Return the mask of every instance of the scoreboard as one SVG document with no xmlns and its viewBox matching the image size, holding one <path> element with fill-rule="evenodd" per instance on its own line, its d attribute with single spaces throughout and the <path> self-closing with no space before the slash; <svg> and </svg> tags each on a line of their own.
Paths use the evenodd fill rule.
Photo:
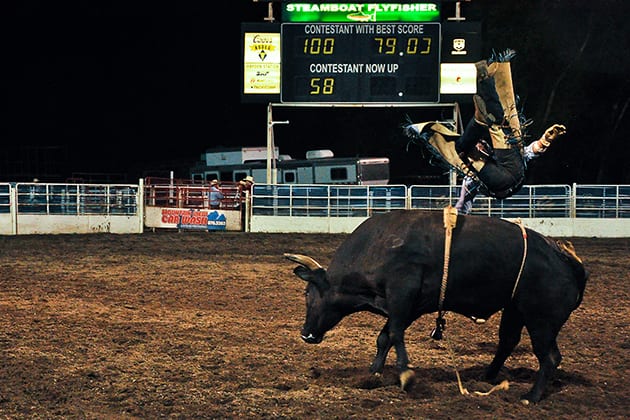
<svg viewBox="0 0 630 420">
<path fill-rule="evenodd" d="M 359 103 L 378 102 L 439 102 L 441 25 L 437 22 L 371 23 L 321 23 L 285 23 L 281 25 L 282 59 L 281 102 L 324 102 L 328 103 L 343 102 Z"/>
<path fill-rule="evenodd" d="M 241 35 L 244 64 L 241 80 L 241 100 L 252 102 L 278 102 L 290 104 L 388 104 L 458 102 L 468 102 L 476 90 L 476 69 L 474 63 L 481 59 L 481 21 L 467 21 L 459 15 L 459 9 L 455 7 L 456 16 L 451 17 L 441 7 L 454 6 L 455 2 L 435 1 L 416 2 L 411 0 L 400 3 L 387 1 L 382 3 L 344 3 L 309 1 L 295 3 L 290 0 L 282 0 L 282 21 L 271 23 L 242 23 Z"/>
</svg>

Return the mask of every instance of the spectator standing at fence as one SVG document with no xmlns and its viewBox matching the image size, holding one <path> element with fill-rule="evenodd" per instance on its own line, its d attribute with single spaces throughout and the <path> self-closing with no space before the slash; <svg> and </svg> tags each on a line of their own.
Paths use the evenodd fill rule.
<svg viewBox="0 0 630 420">
<path fill-rule="evenodd" d="M 236 194 L 237 200 L 237 204 L 243 203 L 246 197 L 247 192 L 251 193 L 251 190 L 254 183 L 254 178 L 251 176 L 247 176 L 240 181 L 239 182 L 238 189 Z"/>
<path fill-rule="evenodd" d="M 218 180 L 216 179 L 211 181 L 209 196 L 210 208 L 215 209 L 220 208 L 221 201 L 224 197 L 224 195 L 220 189 Z"/>
</svg>

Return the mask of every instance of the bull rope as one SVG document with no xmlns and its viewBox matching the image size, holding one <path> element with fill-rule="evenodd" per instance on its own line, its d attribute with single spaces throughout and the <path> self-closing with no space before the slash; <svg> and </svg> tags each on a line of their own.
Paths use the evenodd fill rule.
<svg viewBox="0 0 630 420">
<path fill-rule="evenodd" d="M 431 332 L 431 337 L 437 340 L 442 339 L 442 333 L 445 326 L 445 321 L 443 317 L 446 313 L 443 309 L 443 303 L 447 284 L 451 245 L 452 241 L 452 232 L 456 224 L 458 210 L 449 205 L 443 209 L 443 216 L 445 232 L 444 263 L 438 306 L 438 315 L 436 319 L 436 328 Z M 527 253 L 527 234 L 521 219 L 517 219 L 514 223 L 520 227 L 524 243 L 524 247 L 523 256 L 511 297 L 513 299 L 523 271 Z M 456 376 L 459 391 L 461 395 L 470 395 L 470 392 L 463 385 L 457 366 L 453 349 L 446 340 L 446 347 L 450 357 Z M 480 396 L 486 396 L 498 390 L 509 390 L 509 380 L 503 380 L 502 382 L 494 386 L 488 392 L 474 391 L 474 394 Z"/>
<path fill-rule="evenodd" d="M 443 209 L 443 216 L 445 232 L 444 259 L 443 274 L 441 284 L 438 306 L 438 315 L 436 321 L 436 327 L 430 336 L 435 339 L 441 339 L 443 330 L 445 326 L 445 321 L 442 317 L 446 314 L 443 310 L 443 302 L 445 298 L 445 294 L 447 283 L 450 258 L 450 252 L 452 240 L 452 232 L 456 224 L 458 210 L 449 205 Z M 447 347 L 456 376 L 459 390 L 461 395 L 469 395 L 469 391 L 464 387 L 458 370 L 452 348 L 447 342 Z"/>
<path fill-rule="evenodd" d="M 452 240 L 452 231 L 456 225 L 458 210 L 450 205 L 443 209 L 443 217 L 445 232 L 444 259 L 443 273 L 438 304 L 438 315 L 436 319 L 436 328 L 431 332 L 431 337 L 437 340 L 441 339 L 445 324 L 444 316 L 446 312 L 443 309 L 443 302 L 445 298 L 445 293 L 447 284 L 449 264 L 450 262 L 450 251 Z"/>
<path fill-rule="evenodd" d="M 444 265 L 439 300 L 439 311 L 442 312 L 442 307 L 445 296 L 446 287 L 447 285 L 448 271 L 450 259 L 450 251 L 452 239 L 452 232 L 456 224 L 458 210 L 449 205 L 443 211 L 443 215 L 445 231 L 445 248 Z"/>
<path fill-rule="evenodd" d="M 452 239 L 452 233 L 453 229 L 456 225 L 458 210 L 450 205 L 443 209 L 443 216 L 445 231 L 444 260 L 443 273 L 438 304 L 438 315 L 436 319 L 436 327 L 431 333 L 431 337 L 437 340 L 442 339 L 443 332 L 445 325 L 443 306 L 443 302 L 445 298 L 445 294 L 448 276 L 448 270 L 450 259 L 450 251 Z"/>
<path fill-rule="evenodd" d="M 521 230 L 524 243 L 524 247 L 523 256 L 520 268 L 513 289 L 511 297 L 513 299 L 515 295 L 524 267 L 528 249 L 527 233 L 521 219 L 519 217 L 514 223 L 518 225 Z"/>
</svg>

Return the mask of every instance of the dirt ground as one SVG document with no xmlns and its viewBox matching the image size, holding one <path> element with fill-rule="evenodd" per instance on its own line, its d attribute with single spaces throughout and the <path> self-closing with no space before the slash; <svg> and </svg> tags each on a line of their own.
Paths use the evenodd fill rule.
<svg viewBox="0 0 630 420">
<path fill-rule="evenodd" d="M 488 391 L 491 385 L 479 379 L 493 355 L 497 341 L 498 314 L 482 326 L 456 314 L 448 314 L 444 341 L 429 339 L 436 314 L 424 315 L 407 330 L 407 344 L 417 381 L 407 393 L 400 390 L 392 352 L 380 382 L 369 375 L 368 368 L 375 353 L 375 339 L 385 319 L 364 312 L 345 318 L 320 345 L 305 345 L 299 335 L 305 312 L 304 283 L 291 273 L 295 265 L 282 257 L 283 252 L 307 253 L 326 265 L 346 234 L 251 234 L 231 232 L 149 232 L 137 235 L 96 234 L 92 235 L 0 236 L 0 418 L 75 419 L 240 418 L 404 419 L 513 418 L 629 418 L 630 239 L 571 239 L 591 274 L 583 303 L 560 332 L 559 345 L 564 359 L 541 403 L 523 407 L 518 398 L 531 387 L 537 364 L 526 332 L 499 379 L 508 379 L 510 387 L 487 396 L 474 395 L 474 391 Z M 457 371 L 470 395 L 461 395 L 457 387 Z"/>
</svg>

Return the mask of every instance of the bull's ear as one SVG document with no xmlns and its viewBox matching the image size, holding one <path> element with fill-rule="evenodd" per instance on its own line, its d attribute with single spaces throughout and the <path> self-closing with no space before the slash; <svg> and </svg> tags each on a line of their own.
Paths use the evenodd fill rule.
<svg viewBox="0 0 630 420">
<path fill-rule="evenodd" d="M 297 266 L 293 271 L 295 275 L 302 279 L 306 281 L 311 281 L 313 274 L 312 270 L 305 268 L 307 267 L 301 266 Z"/>
<path fill-rule="evenodd" d="M 314 284 L 320 293 L 321 294 L 330 288 L 330 285 L 326 277 L 326 270 L 322 268 L 314 270 L 308 269 L 302 266 L 299 266 L 294 269 L 294 272 L 297 276 L 306 281 Z"/>
</svg>

